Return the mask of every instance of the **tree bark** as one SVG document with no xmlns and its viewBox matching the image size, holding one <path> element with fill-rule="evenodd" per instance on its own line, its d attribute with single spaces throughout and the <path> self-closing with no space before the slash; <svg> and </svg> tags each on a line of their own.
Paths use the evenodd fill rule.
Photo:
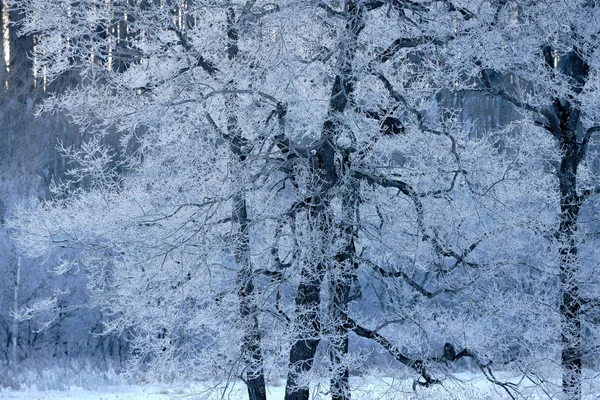
<svg viewBox="0 0 600 400">
<path fill-rule="evenodd" d="M 234 185 L 236 185 L 232 199 L 232 223 L 235 257 L 237 269 L 236 277 L 239 302 L 239 311 L 246 331 L 243 337 L 242 350 L 242 357 L 245 364 L 245 380 L 248 392 L 249 400 L 266 400 L 266 389 L 264 373 L 264 362 L 261 347 L 261 335 L 257 315 L 257 309 L 253 297 L 254 292 L 253 271 L 250 256 L 250 247 L 249 226 L 247 206 L 243 185 L 243 178 L 239 177 L 239 171 L 234 171 Z M 230 94 L 227 99 L 227 105 L 230 112 L 228 116 L 227 127 L 230 149 L 235 158 L 235 164 L 243 163 L 247 158 L 247 150 L 244 146 L 245 142 L 235 112 L 237 104 L 236 94 Z M 238 54 L 238 32 L 234 9 L 230 8 L 228 12 L 228 46 L 227 51 L 229 60 L 234 62 Z"/>
<path fill-rule="evenodd" d="M 352 229 L 343 228 L 337 232 L 328 232 L 330 223 L 330 189 L 340 185 L 342 176 L 336 166 L 336 152 L 339 156 L 340 150 L 334 146 L 340 127 L 337 119 L 343 113 L 354 90 L 354 75 L 352 65 L 356 53 L 358 37 L 364 26 L 364 6 L 358 2 L 346 0 L 345 5 L 346 24 L 341 40 L 341 54 L 330 98 L 328 114 L 324 123 L 316 153 L 315 167 L 313 173 L 318 176 L 321 183 L 316 195 L 310 200 L 310 213 L 313 221 L 318 221 L 325 241 L 332 235 L 342 236 L 348 244 L 336 258 L 317 266 L 317 271 L 313 271 L 307 266 L 302 271 L 302 281 L 298 288 L 296 299 L 296 329 L 309 326 L 308 337 L 297 340 L 292 346 L 289 359 L 289 369 L 285 400 L 308 400 L 309 388 L 298 385 L 298 375 L 311 370 L 318 345 L 321 328 L 318 313 L 321 300 L 320 295 L 321 286 L 325 271 L 330 270 L 332 279 L 330 283 L 331 297 L 330 316 L 334 324 L 331 330 L 331 348 L 330 357 L 332 366 L 331 391 L 333 400 L 350 400 L 349 371 L 342 361 L 349 349 L 347 320 L 348 300 L 351 284 L 351 274 L 347 270 L 352 258 L 351 254 L 354 250 L 352 243 Z M 344 165 L 348 163 L 347 154 L 343 150 L 341 156 Z"/>
<path fill-rule="evenodd" d="M 586 133 L 580 143 L 577 137 L 581 122 L 581 110 L 571 95 L 551 99 L 551 105 L 542 110 L 535 109 L 525 103 L 512 102 L 518 107 L 537 113 L 539 120 L 545 121 L 542 125 L 558 142 L 560 153 L 560 165 L 557 175 L 559 181 L 560 219 L 557 232 L 560 296 L 559 312 L 561 316 L 561 340 L 562 344 L 561 357 L 563 399 L 568 400 L 581 400 L 582 359 L 581 324 L 581 309 L 582 300 L 579 292 L 580 284 L 578 280 L 579 266 L 577 237 L 579 210 L 587 195 L 577 195 L 577 170 L 586 153 L 587 143 L 591 131 Z M 569 53 L 562 56 L 560 64 L 555 64 L 554 52 L 551 46 L 544 46 L 542 51 L 546 68 L 555 75 L 554 69 L 567 76 L 570 88 L 576 95 L 581 94 L 589 76 L 589 67 L 576 47 Z M 488 79 L 487 86 L 492 88 Z M 507 98 L 505 90 L 502 95 Z"/>
<path fill-rule="evenodd" d="M 13 317 L 12 336 L 12 348 L 11 359 L 13 367 L 16 371 L 16 366 L 18 361 L 17 352 L 19 329 L 19 323 L 18 319 Z M 19 255 L 18 259 L 16 272 L 16 276 L 14 288 L 13 305 L 13 310 L 16 312 L 18 309 L 18 304 L 19 292 L 21 284 L 20 280 L 21 272 L 21 258 Z"/>
<path fill-rule="evenodd" d="M 299 284 L 295 300 L 296 315 L 294 323 L 296 329 L 302 329 L 302 338 L 295 341 L 290 349 L 289 358 L 289 370 L 286 385 L 285 400 L 308 400 L 310 392 L 308 387 L 300 384 L 299 378 L 302 373 L 308 372 L 312 369 L 314 358 L 320 339 L 321 328 L 318 313 L 321 300 L 320 293 L 323 276 L 323 265 L 318 265 L 315 272 L 308 267 L 304 267 L 301 273 L 301 283 Z"/>
<path fill-rule="evenodd" d="M 562 385 L 566 400 L 575 400 L 581 398 L 581 376 L 582 370 L 581 347 L 581 330 L 579 286 L 575 276 L 578 270 L 577 261 L 577 247 L 574 243 L 573 236 L 573 231 L 569 231 L 577 218 L 570 218 L 561 222 L 561 228 L 560 259 L 560 273 L 561 295 L 560 313 L 562 318 L 561 338 L 562 342 L 561 362 L 563 370 Z"/>
<path fill-rule="evenodd" d="M 252 267 L 249 256 L 250 249 L 246 201 L 243 194 L 239 193 L 233 197 L 232 223 L 234 227 L 234 234 L 236 243 L 234 248 L 237 271 L 236 275 L 240 305 L 239 309 L 240 315 L 245 324 L 246 331 L 243 338 L 242 350 L 246 369 L 246 376 L 245 380 L 247 385 L 249 400 L 266 400 L 266 392 L 261 345 L 261 336 L 257 315 L 257 309 L 253 299 L 254 288 Z"/>
<path fill-rule="evenodd" d="M 338 277 L 333 278 L 331 284 L 331 317 L 334 324 L 330 338 L 330 356 L 332 368 L 332 374 L 330 386 L 332 400 L 343 400 L 350 399 L 349 370 L 345 362 L 344 357 L 348 354 L 349 346 L 348 326 L 346 322 L 348 318 L 348 304 L 351 285 L 351 278 L 345 270 L 338 279 Z"/>
<path fill-rule="evenodd" d="M 562 344 L 561 361 L 563 372 L 562 385 L 564 398 L 568 400 L 581 400 L 582 359 L 581 338 L 581 318 L 580 313 L 581 301 L 578 278 L 579 269 L 578 248 L 576 236 L 578 225 L 578 218 L 582 199 L 577 192 L 577 169 L 585 154 L 585 150 L 577 139 L 577 132 L 581 114 L 581 110 L 569 99 L 555 99 L 553 103 L 554 112 L 559 122 L 560 134 L 558 138 L 561 152 L 561 161 L 559 173 L 560 206 L 561 210 L 558 236 L 559 240 L 559 272 L 561 299 L 559 310 L 562 318 L 561 337 Z M 576 49 L 568 55 L 564 70 L 570 78 L 571 87 L 575 93 L 580 94 L 588 78 L 589 68 Z M 550 61 L 549 49 L 546 49 L 546 62 Z"/>
<path fill-rule="evenodd" d="M 561 334 L 562 346 L 561 362 L 563 370 L 562 386 L 565 398 L 569 400 L 576 400 L 581 398 L 581 375 L 582 371 L 581 348 L 581 328 L 580 311 L 581 301 L 579 293 L 578 274 L 579 270 L 578 249 L 575 236 L 577 229 L 580 201 L 577 191 L 578 146 L 576 132 L 571 126 L 573 117 L 571 108 L 569 104 L 560 108 L 561 134 L 560 141 L 562 157 L 559 174 L 560 204 L 561 210 L 559 228 L 559 272 L 561 294 L 560 311 L 562 322 Z"/>
</svg>

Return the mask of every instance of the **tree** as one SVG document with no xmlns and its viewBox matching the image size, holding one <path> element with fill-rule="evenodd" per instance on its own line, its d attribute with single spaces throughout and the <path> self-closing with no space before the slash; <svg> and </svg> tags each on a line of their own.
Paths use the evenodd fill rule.
<svg viewBox="0 0 600 400">
<path fill-rule="evenodd" d="M 39 43 L 39 63 L 48 70 L 51 77 L 59 76 L 71 68 L 88 68 L 90 82 L 85 91 L 68 93 L 61 98 L 56 97 L 56 103 L 46 102 L 49 107 L 57 106 L 68 97 L 91 96 L 107 105 L 115 99 L 109 92 L 99 97 L 97 91 L 112 86 L 132 95 L 139 110 L 154 121 L 144 121 L 137 116 L 125 122 L 118 110 L 119 118 L 129 127 L 120 127 L 128 135 L 141 133 L 144 139 L 137 143 L 135 139 L 130 141 L 137 150 L 126 149 L 121 159 L 130 163 L 130 168 L 143 157 L 144 168 L 151 164 L 152 157 L 158 157 L 154 162 L 171 164 L 168 157 L 176 157 L 179 162 L 194 160 L 201 155 L 188 170 L 179 189 L 188 188 L 198 197 L 192 202 L 177 205 L 173 211 L 171 200 L 165 200 L 165 186 L 156 187 L 165 203 L 150 206 L 164 215 L 152 223 L 140 222 L 142 229 L 162 219 L 172 222 L 184 214 L 191 219 L 187 223 L 200 224 L 186 211 L 207 208 L 219 211 L 216 215 L 208 214 L 202 222 L 206 225 L 179 243 L 180 237 L 169 245 L 167 237 L 156 254 L 163 254 L 166 260 L 175 249 L 199 245 L 195 237 L 213 242 L 210 248 L 229 245 L 238 268 L 235 291 L 239 296 L 239 315 L 243 318 L 234 320 L 247 330 L 241 344 L 232 339 L 219 342 L 224 347 L 202 346 L 204 350 L 213 352 L 207 363 L 218 358 L 234 343 L 234 347 L 241 347 L 243 363 L 240 367 L 232 354 L 230 360 L 234 370 L 244 374 L 250 398 L 265 399 L 265 391 L 256 306 L 253 297 L 253 282 L 245 188 L 249 183 L 244 168 L 253 164 L 244 161 L 248 156 L 242 131 L 248 127 L 237 124 L 235 107 L 237 88 L 229 83 L 237 67 L 237 53 L 248 53 L 238 50 L 238 30 L 250 19 L 269 12 L 269 6 L 253 10 L 251 2 L 237 14 L 238 10 L 232 7 L 225 7 L 211 16 L 214 25 L 225 24 L 223 29 L 219 26 L 197 26 L 194 20 L 203 17 L 208 9 L 203 5 L 191 5 L 189 9 L 182 4 L 172 9 L 164 9 L 159 3 L 97 5 L 93 2 L 79 4 L 69 10 L 60 10 L 45 22 L 52 24 L 58 22 L 73 26 L 84 21 L 92 22 L 81 32 L 58 32 L 57 40 L 71 43 L 66 54 L 57 54 L 45 46 L 52 43 L 41 39 Z M 84 144 L 82 151 L 70 153 L 79 169 L 71 171 L 72 185 L 56 189 L 72 195 L 78 192 L 78 185 L 93 190 L 124 193 L 121 186 L 133 183 L 119 176 L 123 163 L 113 157 L 101 134 Z M 174 355 L 167 351 L 166 340 L 174 349 L 182 343 L 173 340 L 173 335 L 181 335 L 185 337 L 205 337 L 211 329 L 198 327 L 198 331 L 189 336 L 178 321 L 153 321 L 154 314 L 140 313 L 131 320 L 122 317 L 118 323 L 134 326 L 143 334 L 154 335 L 155 347 L 148 348 L 140 336 L 138 349 L 141 359 L 148 354 L 154 355 L 157 367 L 162 360 Z M 122 243 L 129 250 L 107 251 L 113 247 L 101 243 L 118 237 L 112 230 L 103 231 L 89 227 L 89 231 L 80 234 L 99 246 L 107 248 L 99 254 L 93 249 L 84 249 L 85 259 L 80 258 L 78 262 L 88 266 L 92 277 L 99 265 L 91 265 L 97 257 L 103 257 L 118 265 L 131 261 L 110 258 L 138 252 L 132 249 L 145 244 Z M 208 96 L 225 96 L 206 108 L 195 104 L 204 96 L 195 87 L 189 92 L 192 96 L 179 102 L 178 95 L 165 97 L 155 103 L 155 94 L 162 98 L 166 86 L 176 91 L 178 83 L 196 85 L 196 75 L 200 71 L 205 74 L 223 88 Z M 226 50 L 219 53 L 226 56 L 220 66 L 206 59 L 195 50 L 192 42 L 208 31 L 211 35 L 220 32 L 219 44 L 226 44 Z M 110 130 L 118 123 L 114 118 L 117 114 L 107 115 L 108 107 L 91 107 L 87 102 L 81 110 L 69 109 L 75 122 L 89 123 L 90 111 L 95 114 L 95 128 Z M 228 284 L 220 283 L 212 290 L 205 291 L 199 300 L 192 296 L 184 306 L 179 299 L 174 306 L 178 313 L 182 314 L 196 307 L 187 303 L 206 305 L 207 301 L 231 306 L 231 301 L 222 300 Z M 178 150 L 185 141 L 185 135 L 202 140 L 202 147 L 194 147 L 200 154 L 194 155 L 186 151 L 190 158 L 186 159 L 168 149 L 175 143 Z M 173 64 L 170 73 L 176 82 L 147 74 L 148 81 L 138 75 L 142 71 L 147 72 L 150 65 L 161 75 L 165 73 L 164 64 L 154 64 L 159 59 Z M 188 271 L 188 277 L 174 286 L 178 287 L 190 280 L 189 286 L 205 282 L 210 269 L 197 276 Z M 227 257 L 223 254 L 212 255 L 207 259 L 202 252 L 187 257 L 202 259 L 201 264 L 217 259 L 220 265 L 228 265 Z M 173 108 L 175 119 L 156 121 L 157 111 L 165 107 Z M 155 307 L 164 307 L 164 299 L 172 296 L 151 291 L 149 303 L 157 302 Z M 221 195 L 217 194 L 218 179 L 232 175 L 233 186 L 224 186 Z M 194 186 L 197 182 L 185 180 L 203 175 L 210 177 L 199 193 Z M 179 130 L 170 139 L 163 137 L 170 129 L 163 124 L 177 122 Z M 151 49 L 145 47 L 148 39 L 167 40 L 159 48 Z M 214 120 L 210 115 L 213 105 L 218 109 L 225 106 L 232 112 L 219 114 Z M 114 302 L 126 307 L 119 299 L 112 298 L 108 302 L 113 313 L 118 307 Z M 224 235 L 222 226 L 231 225 L 232 232 L 227 239 L 219 238 Z M 127 33 L 123 38 L 112 26 L 122 26 Z M 220 139 L 230 143 L 230 153 L 220 146 Z M 139 263 L 155 263 L 158 259 L 154 257 L 146 261 L 141 254 Z M 144 110 L 147 100 L 158 108 L 151 110 Z M 57 59 L 70 60 L 74 65 L 54 63 Z M 190 63 L 181 67 L 176 65 L 180 57 Z M 230 207 L 230 217 L 223 216 L 223 207 Z M 151 280 L 153 275 L 143 269 L 143 276 Z M 96 300 L 101 307 L 107 303 L 99 296 Z M 152 192 L 153 185 L 150 181 L 144 190 Z M 219 127 L 224 121 L 227 127 L 224 133 Z M 199 117 L 189 117 L 199 111 L 203 114 Z M 36 12 L 35 8 L 25 7 L 26 11 Z M 137 204 L 144 210 L 143 202 L 138 200 Z M 240 93 L 253 93 L 244 88 Z M 180 15 L 173 22 L 173 13 Z M 139 190 L 136 183 L 130 190 Z M 199 361 L 200 357 L 192 357 L 192 361 Z M 114 220 L 112 228 L 120 225 Z M 167 55 L 163 53 L 165 49 L 171 49 Z M 210 199 L 201 203 L 196 199 Z M 154 38 L 154 32 L 162 33 Z M 146 66 L 137 66 L 138 61 Z M 96 281 L 101 287 L 106 284 Z M 225 314 L 224 321 L 231 317 Z M 173 179 L 162 175 L 162 179 Z M 157 266 L 162 268 L 164 260 Z"/>
<path fill-rule="evenodd" d="M 79 141 L 79 132 L 68 125 L 60 114 L 50 117 L 34 118 L 35 109 L 47 89 L 61 92 L 68 81 L 66 76 L 59 79 L 49 88 L 44 81 L 43 70 L 31 71 L 36 62 L 30 55 L 35 43 L 33 36 L 18 36 L 12 22 L 22 20 L 22 14 L 8 11 L 8 2 L 3 2 L 0 6 L 2 13 L 0 32 L 2 38 L 0 78 L 0 177 L 0 269 L 5 277 L 0 288 L 0 318 L 2 350 L 2 358 L 12 365 L 13 371 L 18 371 L 20 362 L 29 359 L 50 359 L 54 356 L 70 360 L 82 357 L 83 352 L 103 357 L 108 351 L 100 345 L 101 340 L 93 337 L 81 340 L 101 319 L 97 312 L 84 308 L 77 309 L 74 305 L 84 303 L 85 293 L 83 280 L 71 277 L 56 277 L 45 269 L 55 260 L 54 256 L 47 258 L 48 264 L 44 264 L 43 259 L 21 259 L 4 220 L 18 203 L 27 202 L 30 197 L 42 198 L 48 195 L 47 187 L 53 175 L 59 177 L 64 173 L 64 161 L 55 149 L 56 142 L 60 139 L 65 144 Z M 47 317 L 21 322 L 13 318 L 11 312 L 18 308 L 31 306 L 34 302 L 51 295 L 56 288 L 70 291 L 70 298 L 61 302 L 68 310 L 57 316 L 44 332 L 37 332 L 39 322 L 48 322 Z M 108 346 L 120 340 L 116 338 L 103 340 Z M 19 271 L 26 271 L 26 275 L 21 275 Z"/>
<path fill-rule="evenodd" d="M 187 373 L 199 378 L 238 376 L 247 383 L 250 399 L 265 398 L 265 379 L 283 365 L 287 374 L 286 400 L 307 399 L 319 348 L 328 355 L 322 365 L 334 400 L 350 399 L 350 370 L 364 365 L 351 351 L 351 333 L 377 344 L 418 376 L 414 383 L 429 387 L 441 381 L 446 364 L 470 357 L 489 379 L 510 392 L 515 387 L 495 379 L 488 360 L 509 359 L 510 344 L 523 345 L 538 357 L 533 341 L 511 339 L 511 328 L 522 330 L 543 319 L 544 309 L 526 302 L 546 295 L 536 286 L 527 294 L 502 285 L 521 260 L 514 254 L 531 232 L 523 228 L 548 191 L 542 164 L 535 164 L 530 141 L 540 134 L 527 131 L 529 138 L 506 129 L 484 137 L 470 137 L 451 110 L 436 109 L 436 95 L 464 78 L 464 64 L 452 63 L 454 47 L 473 39 L 471 29 L 456 28 L 481 22 L 472 11 L 450 2 L 346 1 L 341 4 L 295 2 L 233 4 L 216 2 L 77 2 L 66 8 L 50 0 L 21 0 L 15 4 L 27 14 L 21 31 L 40 35 L 35 54 L 52 79 L 69 70 L 82 74 L 82 85 L 46 100 L 41 111 L 65 110 L 89 137 L 80 148 L 64 149 L 72 161 L 71 180 L 55 185 L 55 198 L 18 213 L 12 224 L 19 231 L 21 247 L 38 256 L 58 247 L 72 247 L 76 256 L 64 260 L 60 270 L 84 267 L 95 304 L 116 316 L 107 329 L 134 328 L 134 353 L 154 376 L 166 378 Z M 121 134 L 121 148 L 108 146 L 105 135 L 116 130 Z M 375 313 L 369 303 L 379 295 L 381 306 Z M 532 180 L 542 194 L 531 193 Z M 498 296 L 514 303 L 498 304 Z M 505 317 L 501 324 L 489 316 Z M 477 334 L 483 326 L 489 335 Z"/>
<path fill-rule="evenodd" d="M 540 233 L 549 240 L 555 251 L 560 285 L 559 311 L 562 319 L 560 333 L 562 345 L 561 360 L 563 371 L 562 385 L 565 398 L 576 399 L 581 398 L 582 360 L 591 347 L 584 344 L 583 326 L 592 322 L 582 308 L 597 301 L 588 297 L 593 291 L 581 278 L 593 276 L 598 272 L 590 265 L 591 259 L 580 258 L 582 247 L 595 246 L 586 231 L 594 228 L 580 217 L 597 191 L 597 171 L 592 165 L 594 152 L 593 137 L 598 130 L 597 54 L 595 48 L 596 29 L 591 22 L 597 18 L 599 10 L 596 2 L 580 1 L 566 3 L 549 1 L 545 2 L 489 2 L 470 8 L 472 18 L 469 23 L 456 29 L 464 30 L 465 35 L 448 48 L 454 66 L 462 65 L 454 79 L 458 90 L 477 91 L 499 99 L 521 111 L 528 130 L 541 130 L 555 141 L 554 163 L 546 164 L 556 176 L 553 206 L 558 210 L 555 225 L 552 229 L 542 228 Z"/>
<path fill-rule="evenodd" d="M 516 172 L 526 164 L 527 148 L 516 143 L 512 147 L 514 159 L 507 164 L 506 153 L 497 154 L 497 137 L 473 142 L 452 117 L 436 122 L 430 107 L 437 93 L 437 68 L 430 69 L 425 60 L 434 60 L 439 47 L 454 39 L 456 19 L 469 19 L 470 13 L 445 2 L 422 6 L 390 4 L 390 20 L 377 14 L 385 4 L 377 2 L 345 2 L 343 10 L 325 9 L 328 15 L 337 15 L 341 22 L 333 71 L 328 73 L 332 88 L 320 138 L 307 148 L 316 158 L 308 163 L 309 195 L 294 204 L 305 204 L 307 223 L 318 243 L 314 261 L 305 261 L 301 268 L 301 280 L 296 297 L 296 331 L 303 333 L 291 348 L 286 399 L 308 399 L 308 387 L 299 383 L 311 370 L 321 338 L 328 338 L 331 356 L 331 392 L 333 398 L 349 399 L 349 332 L 376 342 L 387 350 L 401 363 L 415 370 L 422 378 L 421 385 L 428 386 L 438 382 L 429 372 L 426 362 L 456 360 L 454 356 L 436 357 L 427 349 L 422 359 L 403 354 L 394 343 L 374 330 L 366 329 L 349 310 L 360 298 L 359 291 L 373 276 L 364 276 L 362 269 L 374 270 L 380 278 L 399 278 L 413 293 L 408 293 L 396 283 L 394 298 L 417 295 L 424 298 L 423 307 L 408 311 L 409 305 L 400 308 L 402 320 L 413 312 L 420 317 L 435 319 L 443 313 L 431 299 L 463 291 L 473 282 L 497 277 L 499 267 L 514 264 L 516 260 L 507 255 L 517 247 L 505 236 L 508 226 L 518 227 L 519 217 L 495 203 L 500 195 L 508 203 L 523 202 L 516 192 L 523 182 Z M 392 190 L 405 197 L 400 204 L 387 200 L 405 213 L 392 220 L 390 229 L 379 204 Z M 392 238 L 413 247 L 415 238 L 426 245 L 410 251 L 393 250 L 397 245 L 380 246 L 372 241 L 374 225 L 388 231 L 378 239 L 383 243 Z M 402 267 L 387 262 L 384 269 L 373 258 L 378 256 L 378 250 L 414 265 L 420 257 L 422 276 L 416 271 L 404 272 Z M 396 17 L 412 18 L 419 17 L 418 29 L 387 31 L 383 25 Z M 480 254 L 488 246 L 496 246 L 498 253 L 495 260 L 480 260 Z M 360 52 L 369 46 L 361 42 L 361 35 L 374 48 L 373 37 L 381 39 L 380 51 Z M 468 215 L 470 207 L 478 207 L 492 222 Z M 484 371 L 486 365 L 467 349 L 453 353 L 475 358 Z M 434 217 L 457 221 L 454 226 L 439 226 Z M 469 269 L 484 266 L 490 270 L 474 274 Z M 486 296 L 476 288 L 468 291 L 471 296 Z M 464 208 L 451 201 L 452 196 L 459 196 Z M 327 298 L 323 301 L 323 284 L 328 281 Z M 328 313 L 319 313 L 325 300 Z M 529 173 L 532 178 L 539 169 L 535 167 Z M 381 325 L 394 324 L 392 317 Z M 487 159 L 491 162 L 484 166 L 480 159 Z M 402 224 L 408 213 L 410 223 Z M 372 189 L 365 194 L 365 184 Z M 452 241 L 453 235 L 463 240 Z"/>
</svg>

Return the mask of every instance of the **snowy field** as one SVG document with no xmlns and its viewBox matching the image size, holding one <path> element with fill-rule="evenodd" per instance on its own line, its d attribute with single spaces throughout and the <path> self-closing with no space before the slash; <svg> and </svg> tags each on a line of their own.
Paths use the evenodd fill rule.
<svg viewBox="0 0 600 400">
<path fill-rule="evenodd" d="M 207 400 L 246 400 L 245 389 L 242 384 L 238 383 L 223 387 L 222 385 L 196 384 L 180 387 L 153 385 L 109 385 L 91 390 L 74 387 L 64 390 L 46 390 L 32 389 L 18 390 L 0 389 L 0 399 L 39 400 Z M 393 400 L 397 399 L 422 400 L 463 399 L 467 400 L 486 399 L 510 399 L 502 389 L 491 384 L 479 376 L 467 373 L 461 373 L 447 379 L 444 383 L 433 388 L 418 388 L 413 392 L 411 379 L 401 379 L 389 377 L 376 378 L 372 377 L 366 379 L 358 378 L 353 379 L 353 400 Z M 521 395 L 516 397 L 522 399 L 539 399 L 548 398 L 540 388 L 535 388 L 517 376 L 501 375 L 497 378 L 521 383 Z M 600 384 L 588 382 L 584 389 L 587 394 L 584 399 L 600 399 Z M 268 400 L 283 400 L 284 394 L 283 384 L 269 386 Z M 329 400 L 326 384 L 314 387 L 312 400 Z"/>
<path fill-rule="evenodd" d="M 29 390 L 0 392 L 0 399 L 39 400 L 169 400 L 173 399 L 200 400 L 215 400 L 219 399 L 238 400 L 247 400 L 245 389 L 240 383 L 232 387 L 212 393 L 207 393 L 207 387 L 197 385 L 183 389 L 176 389 L 157 386 L 148 386 L 128 385 L 110 386 L 103 390 L 86 390 L 78 388 L 73 388 L 63 391 L 53 390 L 49 391 Z M 456 390 L 456 387 L 440 387 L 433 389 L 418 389 L 414 392 L 409 381 L 406 385 L 397 385 L 392 378 L 385 378 L 378 382 L 372 382 L 356 389 L 353 395 L 353 399 L 367 400 L 372 399 L 447 399 L 452 398 L 479 399 L 499 399 L 508 398 L 491 388 L 471 387 L 465 386 L 453 394 L 452 389 Z M 269 386 L 268 400 L 279 400 L 284 398 L 284 386 Z M 312 399 L 317 400 L 330 399 L 324 386 L 321 390 L 315 388 Z"/>
</svg>

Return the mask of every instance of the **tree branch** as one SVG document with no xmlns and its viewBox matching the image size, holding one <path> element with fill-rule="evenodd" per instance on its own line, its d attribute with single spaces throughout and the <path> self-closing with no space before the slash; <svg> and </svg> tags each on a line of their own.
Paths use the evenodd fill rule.
<svg viewBox="0 0 600 400">
<path fill-rule="evenodd" d="M 411 368 L 421 375 L 425 380 L 425 382 L 416 381 L 419 385 L 427 387 L 442 382 L 436 379 L 433 379 L 426 369 L 423 360 L 417 360 L 409 358 L 400 352 L 399 349 L 383 336 L 375 331 L 362 327 L 355 321 L 349 317 L 348 318 L 347 324 L 349 330 L 353 331 L 358 336 L 369 339 L 372 339 L 383 347 L 399 362 Z"/>
<path fill-rule="evenodd" d="M 587 148 L 589 141 L 594 133 L 599 132 L 600 132 L 600 126 L 596 125 L 587 129 L 581 142 L 580 145 L 577 157 L 578 159 L 578 163 L 582 161 L 586 154 Z"/>
<path fill-rule="evenodd" d="M 426 43 L 442 44 L 447 40 L 442 40 L 434 37 L 428 36 L 417 36 L 419 37 L 407 38 L 401 38 L 397 39 L 384 51 L 375 58 L 374 61 L 382 63 L 389 61 L 399 50 L 406 48 L 413 48 Z"/>
<path fill-rule="evenodd" d="M 459 166 L 460 163 L 460 158 L 456 149 L 456 141 L 452 135 L 446 131 L 433 129 L 426 125 L 425 120 L 421 112 L 408 104 L 408 102 L 401 94 L 396 91 L 391 83 L 382 73 L 375 73 L 378 79 L 383 83 L 389 94 L 393 99 L 405 106 L 407 110 L 416 116 L 419 125 L 419 129 L 425 132 L 441 136 L 446 136 L 451 142 L 451 148 L 450 150 Z M 464 174 L 467 172 L 461 169 L 459 171 Z"/>
<path fill-rule="evenodd" d="M 442 2 L 448 6 L 448 11 L 453 12 L 451 11 L 456 11 L 460 13 L 464 18 L 466 20 L 468 20 L 476 16 L 473 12 L 472 12 L 463 7 L 457 7 L 452 1 L 448 0 L 442 0 Z"/>
<path fill-rule="evenodd" d="M 580 205 L 586 201 L 591 195 L 598 194 L 600 193 L 600 186 L 596 186 L 596 187 L 589 189 L 584 190 L 580 196 L 579 194 L 577 201 Z"/>
<path fill-rule="evenodd" d="M 394 271 L 393 272 L 385 270 L 370 260 L 358 257 L 358 259 L 371 267 L 374 271 L 378 273 L 383 277 L 396 278 L 400 277 L 410 286 L 422 295 L 427 298 L 432 298 L 444 293 L 457 293 L 461 290 L 455 289 L 439 289 L 434 292 L 429 291 L 425 289 L 422 285 L 420 285 L 407 275 L 407 274 L 400 270 Z"/>
<path fill-rule="evenodd" d="M 559 137 L 560 133 L 559 123 L 556 118 L 555 114 L 543 108 L 535 107 L 514 97 L 507 92 L 505 88 L 499 85 L 493 86 L 487 70 L 482 69 L 480 78 L 483 85 L 487 90 L 487 93 L 492 96 L 497 96 L 512 104 L 516 107 L 530 112 L 546 118 L 548 123 L 537 123 L 535 124 L 542 127 L 556 137 Z M 461 91 L 472 91 L 467 89 Z M 481 90 L 473 89 L 473 91 L 479 91 Z"/>
<path fill-rule="evenodd" d="M 413 390 L 418 385 L 426 387 L 441 383 L 441 380 L 433 378 L 426 369 L 424 360 L 414 359 L 407 357 L 398 350 L 396 346 L 379 333 L 361 326 L 348 316 L 348 329 L 353 331 L 357 335 L 361 337 L 374 340 L 383 347 L 399 362 L 413 369 L 423 377 L 425 382 L 417 380 L 413 383 Z M 447 343 L 444 346 L 444 351 L 441 357 L 427 359 L 427 361 L 439 362 L 455 362 L 463 358 L 471 358 L 478 366 L 488 381 L 503 388 L 512 399 L 515 399 L 511 391 L 515 391 L 517 385 L 509 382 L 502 382 L 496 379 L 491 368 L 492 362 L 484 363 L 472 352 L 466 348 L 456 354 L 453 344 Z"/>
<path fill-rule="evenodd" d="M 320 2 L 317 6 L 317 7 L 322 9 L 326 12 L 328 16 L 333 17 L 331 16 L 338 17 L 344 17 L 344 13 L 342 12 L 337 11 L 332 8 L 327 4 L 324 2 Z"/>
<path fill-rule="evenodd" d="M 174 32 L 177 36 L 181 45 L 185 48 L 184 49 L 190 52 L 195 53 L 194 55 L 197 61 L 197 65 L 207 72 L 209 75 L 213 75 L 219 71 L 215 64 L 210 61 L 205 59 L 202 55 L 198 54 L 191 44 L 189 42 L 187 38 L 180 30 L 173 26 L 169 26 L 167 29 Z"/>
<path fill-rule="evenodd" d="M 516 384 L 508 382 L 501 382 L 496 379 L 491 368 L 492 360 L 484 364 L 476 355 L 466 348 L 460 352 L 456 353 L 453 345 L 447 342 L 444 346 L 444 354 L 440 357 L 432 360 L 439 362 L 454 362 L 464 358 L 471 358 L 478 366 L 488 381 L 503 388 L 512 399 L 516 399 L 511 392 L 516 390 Z"/>
</svg>

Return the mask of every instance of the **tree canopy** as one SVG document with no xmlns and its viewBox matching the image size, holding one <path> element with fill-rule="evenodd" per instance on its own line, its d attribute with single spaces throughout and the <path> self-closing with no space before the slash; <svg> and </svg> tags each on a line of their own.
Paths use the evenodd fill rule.
<svg viewBox="0 0 600 400">
<path fill-rule="evenodd" d="M 14 8 L 24 14 L 20 32 L 36 35 L 35 62 L 46 69 L 50 81 L 72 71 L 80 74 L 80 84 L 45 100 L 39 112 L 65 112 L 84 134 L 82 146 L 63 149 L 73 163 L 66 180 L 54 183 L 52 198 L 17 212 L 11 223 L 26 253 L 41 257 L 64 247 L 71 250 L 56 270 L 84 269 L 94 304 L 113 314 L 107 330 L 133 330 L 133 355 L 152 377 L 241 378 L 247 385 L 250 399 L 266 399 L 265 380 L 287 374 L 286 400 L 308 399 L 311 381 L 329 379 L 332 400 L 350 399 L 350 372 L 368 372 L 370 356 L 354 349 L 361 344 L 379 349 L 413 372 L 416 387 L 441 384 L 463 358 L 511 397 L 526 394 L 519 384 L 496 379 L 494 368 L 518 370 L 550 394 L 561 390 L 545 380 L 557 363 L 563 372 L 562 390 L 567 399 L 581 398 L 583 360 L 597 355 L 595 236 L 595 199 L 598 175 L 593 163 L 598 117 L 597 3 L 588 1 L 357 1 L 329 2 L 112 1 L 14 0 Z M 467 116 L 444 102 L 453 96 L 502 100 L 518 117 L 482 132 L 468 128 L 484 115 Z M 120 146 L 111 146 L 105 138 L 117 132 Z"/>
</svg>

